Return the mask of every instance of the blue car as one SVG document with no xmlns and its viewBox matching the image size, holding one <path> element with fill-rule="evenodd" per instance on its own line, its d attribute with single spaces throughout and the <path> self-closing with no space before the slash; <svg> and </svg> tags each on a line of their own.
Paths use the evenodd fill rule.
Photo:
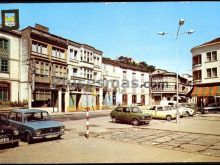
<svg viewBox="0 0 220 165">
<path fill-rule="evenodd" d="M 64 135 L 64 131 L 65 127 L 62 123 L 55 121 L 51 120 L 51 119 L 47 111 L 36 109 L 19 109 L 17 110 L 11 110 L 8 117 L 9 122 L 10 126 L 17 128 L 20 134 L 20 138 L 26 140 L 29 144 L 33 143 L 35 139 L 42 139 L 57 138 L 61 138 L 62 135 Z"/>
</svg>

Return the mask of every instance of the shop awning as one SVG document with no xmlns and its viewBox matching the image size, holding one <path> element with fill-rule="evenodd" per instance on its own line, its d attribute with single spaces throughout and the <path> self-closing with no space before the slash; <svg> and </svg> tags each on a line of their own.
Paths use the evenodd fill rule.
<svg viewBox="0 0 220 165">
<path fill-rule="evenodd" d="M 220 94 L 220 86 L 216 86 L 200 87 L 194 86 L 193 90 L 191 94 L 191 96 L 205 97 L 212 96 L 219 96 Z"/>
</svg>

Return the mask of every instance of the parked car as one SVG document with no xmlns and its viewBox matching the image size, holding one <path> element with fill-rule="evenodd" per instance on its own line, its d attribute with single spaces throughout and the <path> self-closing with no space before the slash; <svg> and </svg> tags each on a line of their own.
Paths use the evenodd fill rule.
<svg viewBox="0 0 220 165">
<path fill-rule="evenodd" d="M 19 135 L 19 131 L 15 128 L 11 127 L 9 124 L 9 122 L 6 115 L 4 114 L 0 114 L 0 145 L 6 144 L 10 144 L 14 147 L 20 146 L 19 145 L 19 139 L 20 141 Z"/>
<path fill-rule="evenodd" d="M 192 116 L 196 114 L 194 109 L 190 107 L 191 106 L 186 103 L 180 103 L 178 104 L 179 106 L 179 110 L 182 114 L 182 116 Z"/>
<path fill-rule="evenodd" d="M 203 110 L 208 111 L 220 111 L 220 103 L 212 103 L 207 106 L 203 108 L 205 109 Z"/>
<path fill-rule="evenodd" d="M 118 106 L 110 112 L 110 115 L 113 123 L 119 122 L 131 123 L 131 124 L 136 126 L 141 124 L 144 123 L 149 124 L 149 123 L 151 119 L 152 118 L 150 114 L 144 113 L 140 109 L 139 107 L 135 106 Z"/>
<path fill-rule="evenodd" d="M 16 110 L 11 110 L 8 117 L 9 121 L 9 124 L 14 127 L 17 128 L 20 133 L 20 134 L 21 139 L 25 139 L 30 145 L 35 139 L 37 139 L 60 138 L 64 133 L 65 126 L 61 123 L 56 121 L 51 120 L 51 119 L 47 111 L 36 109 L 20 109 Z"/>
<path fill-rule="evenodd" d="M 193 116 L 195 114 L 195 110 L 190 107 L 188 103 L 178 103 L 179 106 L 178 107 L 179 112 L 180 116 L 180 117 L 189 116 Z M 160 105 L 167 106 L 168 106 L 168 105 L 172 107 L 174 111 L 177 111 L 177 101 L 163 100 L 161 100 Z"/>
<path fill-rule="evenodd" d="M 147 108 L 145 112 L 147 112 L 152 115 L 153 118 L 165 119 L 169 121 L 176 118 L 176 113 L 172 108 L 171 106 L 154 105 L 152 107 L 151 105 L 148 109 Z"/>
</svg>

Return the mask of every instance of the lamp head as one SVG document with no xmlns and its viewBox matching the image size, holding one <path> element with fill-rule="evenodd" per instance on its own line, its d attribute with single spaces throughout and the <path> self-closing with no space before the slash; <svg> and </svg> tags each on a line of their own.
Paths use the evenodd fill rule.
<svg viewBox="0 0 220 165">
<path fill-rule="evenodd" d="M 195 32 L 195 30 L 191 30 L 186 33 L 191 34 Z"/>
<path fill-rule="evenodd" d="M 163 32 L 158 32 L 158 35 L 165 35 L 167 33 Z"/>
<path fill-rule="evenodd" d="M 185 20 L 184 19 L 180 19 L 179 22 L 179 24 L 180 26 L 184 24 Z"/>
</svg>

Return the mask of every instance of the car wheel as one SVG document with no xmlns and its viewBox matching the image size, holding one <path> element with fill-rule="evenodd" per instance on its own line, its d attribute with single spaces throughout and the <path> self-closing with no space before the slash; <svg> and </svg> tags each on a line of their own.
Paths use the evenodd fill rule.
<svg viewBox="0 0 220 165">
<path fill-rule="evenodd" d="M 190 114 L 187 110 L 186 112 L 186 116 L 189 117 L 190 115 Z"/>
<path fill-rule="evenodd" d="M 33 142 L 33 138 L 31 134 L 31 133 L 28 132 L 26 139 L 28 143 L 28 144 L 32 144 Z"/>
<path fill-rule="evenodd" d="M 135 119 L 132 120 L 132 125 L 137 126 L 140 124 L 139 120 Z"/>
<path fill-rule="evenodd" d="M 112 117 L 112 123 L 116 123 L 117 122 L 116 117 Z"/>
<path fill-rule="evenodd" d="M 15 142 L 11 145 L 14 147 L 18 147 L 19 145 L 19 141 L 17 142 Z"/>
<path fill-rule="evenodd" d="M 171 115 L 167 115 L 166 118 L 167 121 L 169 121 L 173 118 L 172 117 Z"/>
</svg>

